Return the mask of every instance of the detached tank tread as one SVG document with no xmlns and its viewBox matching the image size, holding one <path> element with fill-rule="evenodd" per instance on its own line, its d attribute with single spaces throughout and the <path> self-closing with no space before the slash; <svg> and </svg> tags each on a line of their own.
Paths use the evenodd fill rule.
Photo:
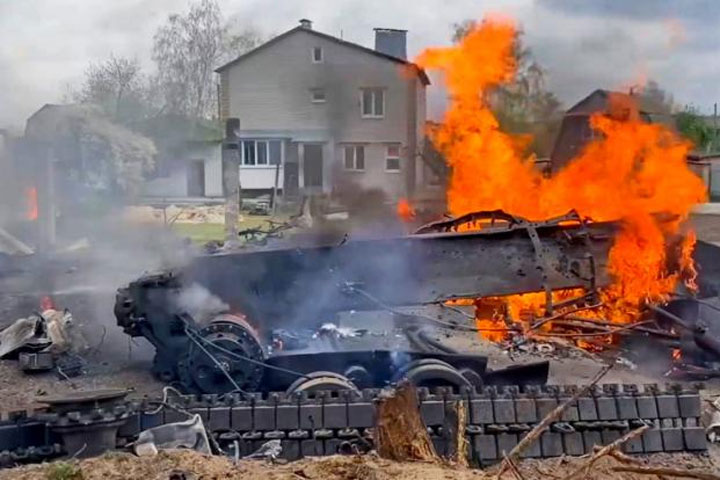
<svg viewBox="0 0 720 480">
<path fill-rule="evenodd" d="M 304 456 L 333 454 L 350 443 L 366 444 L 371 441 L 379 389 L 366 389 L 359 392 L 301 392 L 290 395 L 281 393 L 238 395 L 186 395 L 173 400 L 190 414 L 200 414 L 207 428 L 217 437 L 233 436 L 242 451 L 249 453 L 270 439 L 280 439 L 283 444 L 283 456 L 290 460 Z M 688 389 L 677 386 L 659 387 L 655 385 L 606 385 L 592 389 L 578 400 L 522 455 L 526 457 L 552 457 L 564 455 L 581 455 L 591 451 L 594 445 L 607 444 L 645 423 L 651 427 L 644 435 L 625 444 L 626 453 L 645 453 L 687 451 L 701 452 L 707 450 L 705 432 L 700 422 L 701 401 L 698 389 Z M 557 386 L 529 387 L 484 387 L 481 392 L 468 387 L 457 393 L 448 388 L 418 389 L 421 414 L 438 451 L 442 453 L 445 448 L 442 432 L 446 403 L 460 401 L 466 405 L 468 413 L 466 432 L 469 442 L 469 456 L 476 465 L 482 466 L 496 462 L 515 445 L 550 411 L 577 392 L 578 386 Z M 4 417 L 14 419 L 0 422 L 0 451 L 44 446 L 49 436 L 39 420 L 23 412 Z M 144 429 L 186 419 L 188 414 L 165 408 L 158 411 L 157 403 L 147 400 L 143 402 L 127 402 L 129 417 L 118 433 L 120 443 L 126 443 Z"/>
</svg>

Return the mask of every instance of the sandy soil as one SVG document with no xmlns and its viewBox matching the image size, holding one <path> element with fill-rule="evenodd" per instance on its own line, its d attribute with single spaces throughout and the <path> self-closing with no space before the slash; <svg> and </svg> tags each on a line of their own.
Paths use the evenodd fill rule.
<svg viewBox="0 0 720 480">
<path fill-rule="evenodd" d="M 0 480 L 55 480 L 184 479 L 223 479 L 246 480 L 256 479 L 279 480 L 317 479 L 326 480 L 460 480 L 495 478 L 495 468 L 483 471 L 438 464 L 389 462 L 372 454 L 364 456 L 337 456 L 307 459 L 286 464 L 270 464 L 263 461 L 241 461 L 236 464 L 226 457 L 212 457 L 189 451 L 165 451 L 154 457 L 137 458 L 129 454 L 119 453 L 108 454 L 102 457 L 69 463 L 61 462 L 17 468 L 12 470 L 0 471 Z M 586 458 L 559 458 L 542 461 L 532 460 L 521 461 L 518 466 L 523 480 L 562 478 L 570 474 L 587 460 Z M 689 470 L 695 472 L 718 473 L 717 464 L 708 456 L 703 457 L 684 454 L 662 454 L 638 459 L 641 465 Z M 647 479 L 651 476 L 614 472 L 613 468 L 623 465 L 612 458 L 606 457 L 596 462 L 586 479 Z M 500 478 L 517 478 L 508 472 Z"/>
</svg>

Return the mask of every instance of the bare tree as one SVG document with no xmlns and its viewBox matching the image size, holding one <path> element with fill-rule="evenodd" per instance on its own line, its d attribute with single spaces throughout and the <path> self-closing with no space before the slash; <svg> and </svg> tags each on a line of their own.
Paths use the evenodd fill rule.
<svg viewBox="0 0 720 480">
<path fill-rule="evenodd" d="M 165 100 L 165 111 L 198 118 L 211 116 L 214 112 L 216 91 L 213 70 L 223 62 L 256 45 L 261 39 L 259 34 L 252 29 L 240 30 L 224 24 L 221 12 L 216 0 L 200 0 L 196 3 L 192 4 L 188 13 L 170 15 L 166 24 L 158 29 L 154 37 L 153 58 L 158 68 L 158 82 Z"/>
<path fill-rule="evenodd" d="M 71 98 L 76 102 L 96 105 L 106 114 L 115 120 L 123 123 L 127 123 L 135 121 L 146 116 L 149 109 L 149 80 L 142 74 L 139 60 L 111 55 L 108 59 L 102 62 L 92 64 L 86 69 L 84 81 L 79 90 L 71 94 Z"/>
</svg>

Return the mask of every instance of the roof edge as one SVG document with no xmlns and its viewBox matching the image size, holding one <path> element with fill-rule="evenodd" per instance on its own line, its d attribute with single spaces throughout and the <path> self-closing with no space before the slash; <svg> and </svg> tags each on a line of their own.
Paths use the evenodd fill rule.
<svg viewBox="0 0 720 480">
<path fill-rule="evenodd" d="M 393 62 L 402 64 L 413 67 L 417 72 L 418 76 L 425 86 L 430 85 L 430 81 L 425 71 L 416 64 L 400 58 L 351 42 L 338 38 L 328 34 L 305 28 L 301 26 L 297 26 L 283 33 L 276 36 L 264 43 L 240 55 L 234 59 L 218 67 L 213 72 L 220 73 L 268 46 L 290 35 L 299 31 L 318 36 L 327 40 L 383 58 Z"/>
</svg>

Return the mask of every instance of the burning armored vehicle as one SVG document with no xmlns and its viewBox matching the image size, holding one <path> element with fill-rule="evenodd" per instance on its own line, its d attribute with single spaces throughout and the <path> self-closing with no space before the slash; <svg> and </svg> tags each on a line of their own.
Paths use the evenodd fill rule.
<svg viewBox="0 0 720 480">
<path fill-rule="evenodd" d="M 542 291 L 546 294 L 548 316 L 553 314 L 553 290 L 579 289 L 591 292 L 606 281 L 605 263 L 615 225 L 611 223 L 584 223 L 575 213 L 535 224 L 500 212 L 476 213 L 459 219 L 426 225 L 417 234 L 398 238 L 356 240 L 337 245 L 251 249 L 198 257 L 183 269 L 144 276 L 118 292 L 115 312 L 118 323 L 129 335 L 145 337 L 157 348 L 153 370 L 165 382 L 178 382 L 184 391 L 203 393 L 304 390 L 381 387 L 404 376 L 421 385 L 475 386 L 487 384 L 545 383 L 547 363 L 514 367 L 511 372 L 486 370 L 487 358 L 470 352 L 461 353 L 428 335 L 428 325 L 453 330 L 476 331 L 474 321 L 446 321 L 402 308 L 436 304 L 442 305 L 459 298 L 476 298 Z M 392 315 L 391 323 L 379 326 L 383 332 L 397 327 L 403 334 L 379 336 L 370 334 L 328 340 L 301 334 L 335 319 L 340 312 L 385 311 Z M 594 301 L 591 295 L 584 294 L 562 302 L 558 307 L 581 307 Z M 456 232 L 457 227 L 470 222 L 485 222 L 481 231 Z"/>
</svg>

